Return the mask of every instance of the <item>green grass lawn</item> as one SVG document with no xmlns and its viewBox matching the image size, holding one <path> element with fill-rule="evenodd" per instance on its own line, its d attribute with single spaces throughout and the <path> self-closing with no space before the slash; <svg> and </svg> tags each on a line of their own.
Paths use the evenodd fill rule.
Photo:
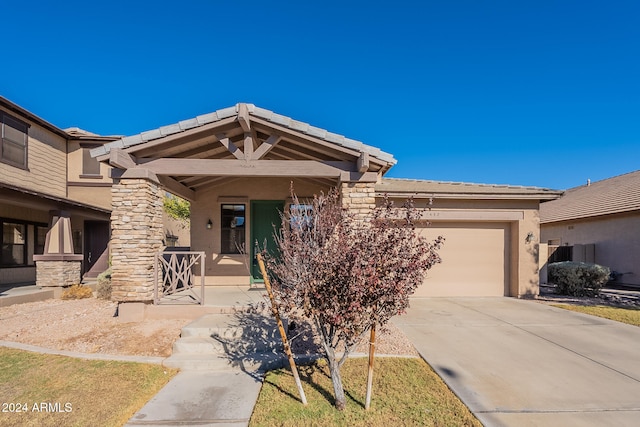
<svg viewBox="0 0 640 427">
<path fill-rule="evenodd" d="M 481 424 L 430 367 L 420 358 L 381 358 L 375 360 L 373 392 L 370 410 L 364 411 L 368 360 L 364 358 L 349 359 L 342 368 L 343 381 L 347 398 L 347 407 L 345 411 L 337 411 L 333 405 L 333 390 L 326 361 L 320 361 L 313 365 L 298 367 L 308 403 L 306 407 L 302 405 L 291 373 L 287 368 L 268 373 L 251 419 L 250 426 L 365 426 L 369 427 L 384 426 L 481 426 Z"/>
<path fill-rule="evenodd" d="M 60 356 L 42 354 L 0 347 L 0 424 L 4 426 L 121 426 L 174 376 L 176 371 L 155 365 L 125 362 L 101 361 L 92 361 Z"/>
<path fill-rule="evenodd" d="M 640 326 L 640 309 L 612 307 L 608 306 L 585 306 L 561 304 L 553 304 L 553 306 L 569 310 L 596 316 L 605 318 L 636 326 Z"/>
</svg>

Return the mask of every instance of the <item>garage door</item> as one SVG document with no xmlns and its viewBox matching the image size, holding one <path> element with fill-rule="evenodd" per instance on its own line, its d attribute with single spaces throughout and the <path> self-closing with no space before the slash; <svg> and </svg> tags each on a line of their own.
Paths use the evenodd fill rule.
<svg viewBox="0 0 640 427">
<path fill-rule="evenodd" d="M 415 296 L 501 296 L 508 295 L 509 262 L 509 225 L 500 223 L 439 223 L 435 222 L 430 226 L 419 229 L 420 234 L 431 240 L 441 234 L 446 240 L 440 251 L 442 263 L 434 266 L 427 274 L 425 281 L 417 290 Z"/>
</svg>

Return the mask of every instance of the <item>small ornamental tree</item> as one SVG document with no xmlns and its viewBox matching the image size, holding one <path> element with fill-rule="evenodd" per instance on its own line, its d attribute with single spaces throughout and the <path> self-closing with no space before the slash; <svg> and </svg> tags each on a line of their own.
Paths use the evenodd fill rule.
<svg viewBox="0 0 640 427">
<path fill-rule="evenodd" d="M 333 383 L 336 407 L 341 410 L 345 409 L 346 401 L 340 373 L 340 369 L 350 353 L 359 343 L 362 337 L 375 325 L 385 325 L 391 317 L 404 312 L 409 304 L 409 297 L 423 281 L 427 270 L 440 261 L 437 251 L 444 240 L 440 237 L 430 243 L 416 232 L 414 222 L 421 217 L 410 199 L 402 208 L 395 208 L 387 198 L 381 206 L 374 209 L 370 218 L 366 220 L 358 219 L 341 205 L 339 192 L 334 188 L 328 194 L 317 196 L 308 204 L 301 205 L 292 190 L 293 203 L 290 210 L 282 215 L 282 228 L 276 236 L 278 256 L 271 256 L 264 251 L 272 286 L 281 310 L 292 316 L 301 314 L 311 320 L 320 336 Z"/>
</svg>

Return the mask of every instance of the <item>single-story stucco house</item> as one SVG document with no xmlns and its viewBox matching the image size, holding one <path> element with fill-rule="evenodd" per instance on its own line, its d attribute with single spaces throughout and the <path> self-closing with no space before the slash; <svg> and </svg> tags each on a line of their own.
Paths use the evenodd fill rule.
<svg viewBox="0 0 640 427">
<path fill-rule="evenodd" d="M 541 188 L 396 179 L 384 178 L 396 161 L 392 155 L 376 148 L 253 105 L 240 103 L 208 114 L 109 142 L 91 150 L 91 156 L 110 166 L 112 179 L 111 246 L 113 299 L 122 302 L 152 302 L 157 291 L 159 254 L 164 248 L 162 230 L 162 194 L 167 190 L 191 202 L 190 248 L 199 258 L 193 263 L 205 268 L 194 272 L 207 286 L 246 285 L 261 281 L 255 264 L 254 243 L 270 238 L 273 223 L 279 222 L 279 210 L 288 209 L 290 182 L 302 199 L 336 186 L 341 193 L 344 206 L 363 216 L 386 194 L 399 201 L 413 195 L 431 225 L 423 224 L 420 232 L 428 237 L 445 236 L 446 242 L 441 252 L 444 263 L 434 266 L 417 296 L 532 296 L 538 294 L 538 239 L 540 234 L 538 209 L 541 201 L 556 199 L 562 193 Z"/>
<path fill-rule="evenodd" d="M 548 244 L 550 248 L 563 247 L 573 247 L 572 260 L 592 262 L 606 266 L 616 272 L 616 282 L 623 284 L 640 286 L 640 170 L 599 181 L 593 182 L 567 190 L 561 198 L 543 203 L 540 205 L 541 241 Z"/>
</svg>

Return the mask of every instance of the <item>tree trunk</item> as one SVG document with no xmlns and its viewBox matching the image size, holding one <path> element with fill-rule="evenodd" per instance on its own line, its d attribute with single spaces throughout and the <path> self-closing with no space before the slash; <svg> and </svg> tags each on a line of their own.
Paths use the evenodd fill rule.
<svg viewBox="0 0 640 427">
<path fill-rule="evenodd" d="M 316 325 L 321 334 L 324 349 L 330 371 L 330 373 L 334 390 L 335 402 L 336 408 L 341 411 L 346 408 L 346 400 L 340 372 L 341 363 L 336 359 L 335 348 L 331 346 L 333 333 L 325 329 L 322 322 L 316 317 L 315 320 Z"/>
<path fill-rule="evenodd" d="M 335 405 L 337 409 L 341 411 L 346 408 L 346 399 L 344 391 L 340 372 L 340 368 L 332 353 L 328 362 L 332 381 L 334 390 L 335 400 Z"/>
</svg>

